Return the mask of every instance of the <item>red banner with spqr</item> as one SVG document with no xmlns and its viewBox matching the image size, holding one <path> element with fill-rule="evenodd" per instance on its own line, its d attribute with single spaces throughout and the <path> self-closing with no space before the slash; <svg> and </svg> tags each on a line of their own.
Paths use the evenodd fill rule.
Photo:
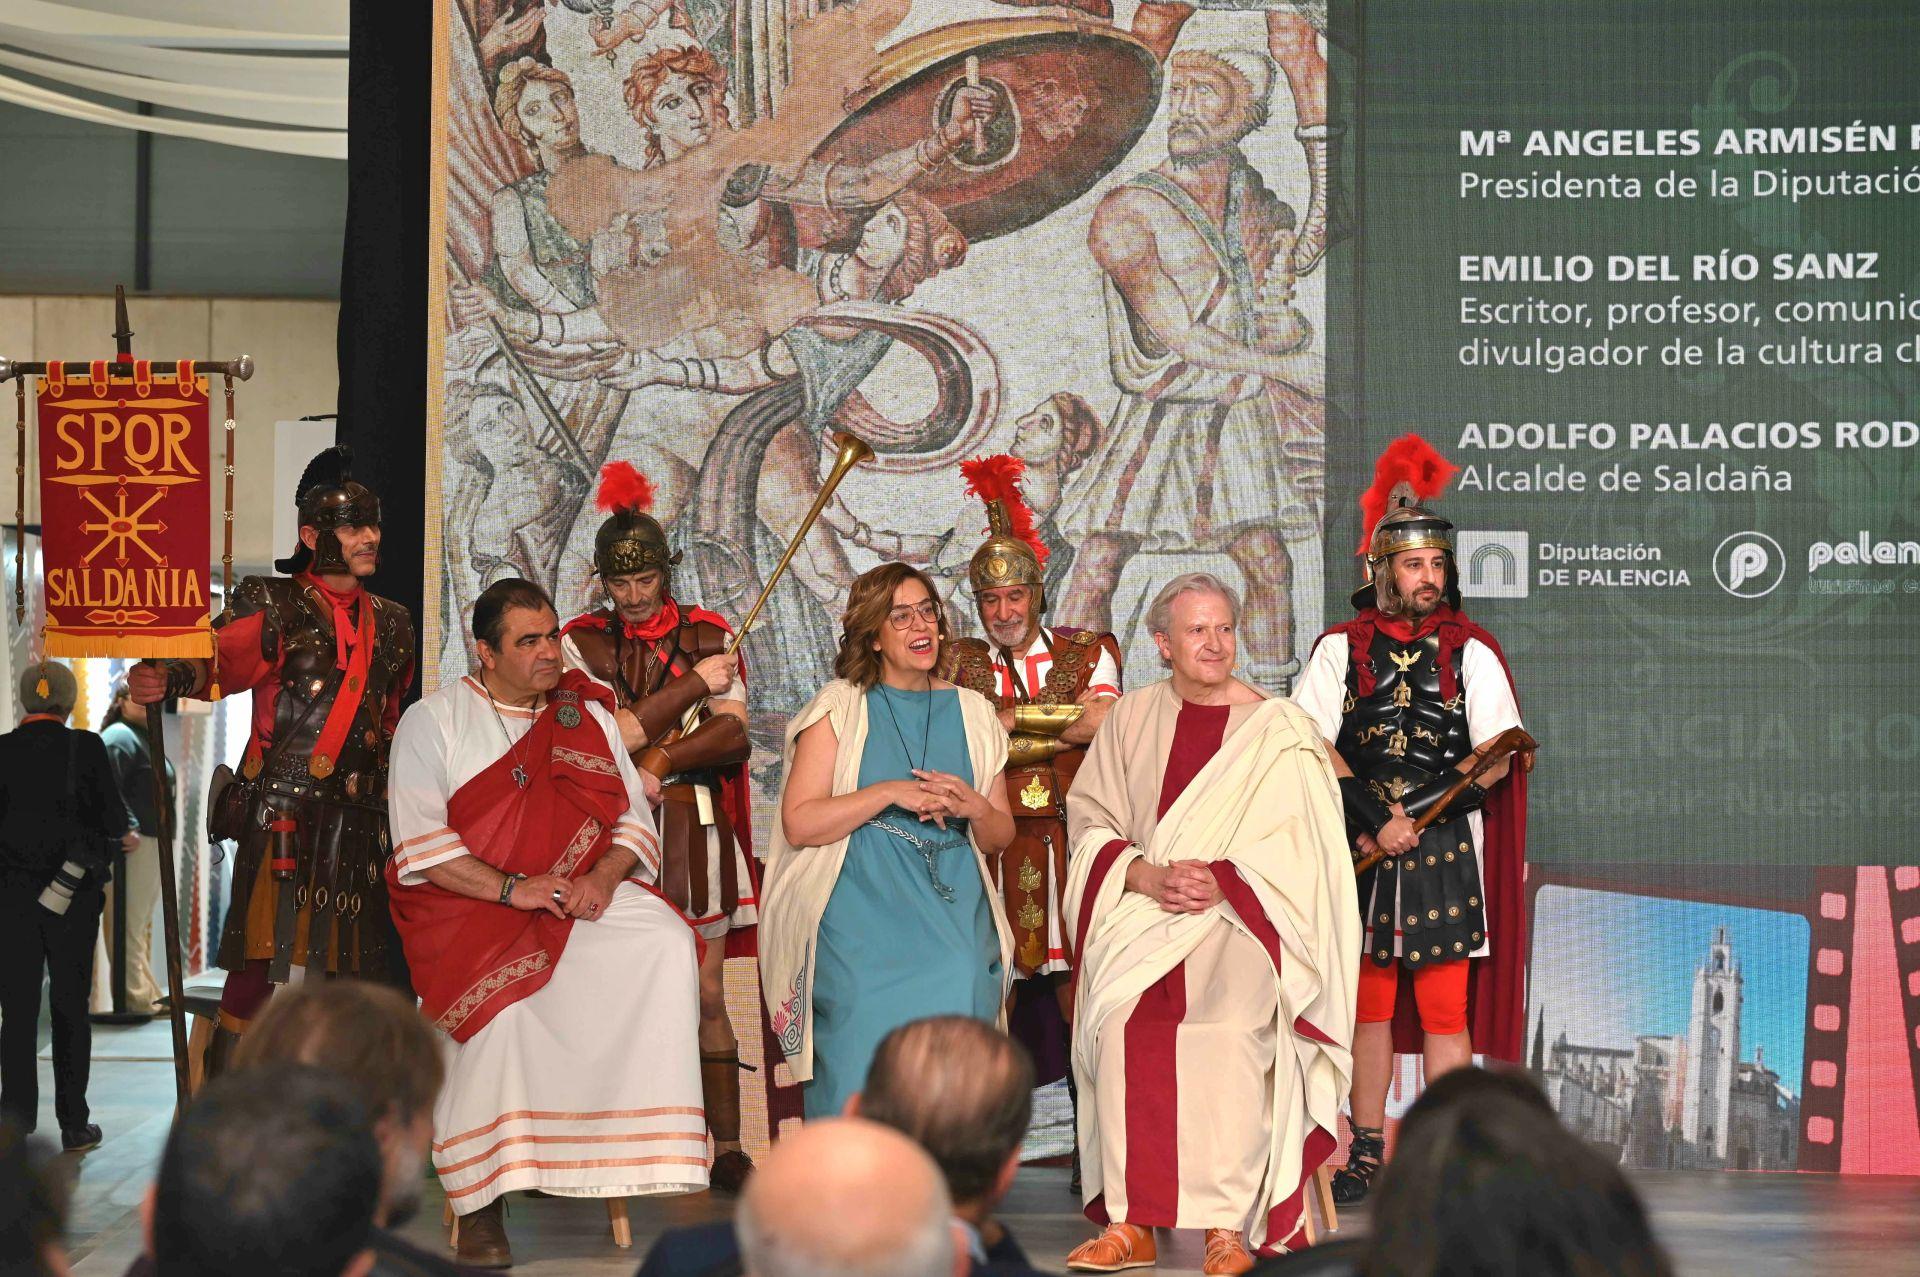
<svg viewBox="0 0 1920 1277">
<path fill-rule="evenodd" d="M 51 657 L 207 657 L 212 649 L 209 597 L 211 483 L 208 386 L 204 377 L 148 374 L 143 361 L 130 377 L 108 376 L 105 364 L 52 366 L 38 384 L 40 497 L 46 606 L 45 652 Z"/>
</svg>

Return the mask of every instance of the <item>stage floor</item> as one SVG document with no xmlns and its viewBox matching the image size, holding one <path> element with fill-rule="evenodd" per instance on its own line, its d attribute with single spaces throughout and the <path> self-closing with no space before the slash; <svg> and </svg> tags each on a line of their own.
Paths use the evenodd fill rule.
<svg viewBox="0 0 1920 1277">
<path fill-rule="evenodd" d="M 1859 1277 L 1920 1274 L 1920 1179 L 1779 1174 L 1643 1173 L 1634 1175 L 1681 1275 L 1763 1277 L 1824 1271 Z M 106 1143 L 85 1157 L 61 1159 L 76 1175 L 70 1234 L 77 1277 L 118 1277 L 142 1248 L 138 1206 L 157 1163 L 171 1117 L 172 1087 L 165 1026 L 159 1023 L 132 1030 L 98 1029 L 89 1098 Z M 507 1220 L 521 1272 L 538 1275 L 633 1273 L 653 1237 L 666 1228 L 724 1217 L 730 1203 L 705 1195 L 629 1202 L 635 1248 L 622 1252 L 612 1246 L 603 1202 L 513 1198 Z M 1090 1233 L 1067 1189 L 1066 1170 L 1033 1167 L 1023 1172 L 1001 1214 L 1039 1268 L 1060 1273 L 1066 1251 Z M 430 1187 L 426 1207 L 404 1232 L 422 1242 L 445 1241 L 439 1225 L 443 1199 Z M 1160 1273 L 1198 1273 L 1199 1237 L 1175 1236 Z M 41 1132 L 53 1132 L 50 1066 L 43 1058 Z M 1365 1209 L 1341 1215 L 1341 1236 L 1365 1232 Z"/>
</svg>

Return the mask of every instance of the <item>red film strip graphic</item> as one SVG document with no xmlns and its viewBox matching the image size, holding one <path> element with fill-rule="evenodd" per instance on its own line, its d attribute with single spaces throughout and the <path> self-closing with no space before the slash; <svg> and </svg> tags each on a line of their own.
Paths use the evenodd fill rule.
<svg viewBox="0 0 1920 1277">
<path fill-rule="evenodd" d="M 1920 867 L 1870 867 L 1817 869 L 1809 912 L 1813 950 L 1808 982 L 1805 1092 L 1802 1098 L 1800 1170 L 1920 1175 L 1920 965 Z"/>
</svg>

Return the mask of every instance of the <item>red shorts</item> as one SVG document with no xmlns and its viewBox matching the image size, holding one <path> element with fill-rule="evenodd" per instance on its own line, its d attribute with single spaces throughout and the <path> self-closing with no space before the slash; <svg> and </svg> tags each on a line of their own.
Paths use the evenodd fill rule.
<svg viewBox="0 0 1920 1277">
<path fill-rule="evenodd" d="M 1434 1035 L 1451 1035 L 1467 1031 L 1467 996 L 1470 961 L 1458 959 L 1411 972 L 1418 1015 L 1424 1032 Z M 1365 955 L 1360 962 L 1357 1021 L 1364 1024 L 1389 1022 L 1393 1019 L 1402 967 L 1398 962 L 1384 968 Z"/>
</svg>

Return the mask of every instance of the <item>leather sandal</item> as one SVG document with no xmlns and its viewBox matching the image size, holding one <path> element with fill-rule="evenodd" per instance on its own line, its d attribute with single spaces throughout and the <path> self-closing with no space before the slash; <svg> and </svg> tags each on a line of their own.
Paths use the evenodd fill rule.
<svg viewBox="0 0 1920 1277">
<path fill-rule="evenodd" d="M 1088 1272 L 1116 1272 L 1130 1269 L 1152 1267 L 1157 1264 L 1157 1249 L 1152 1230 L 1116 1221 L 1108 1225 L 1101 1235 L 1075 1248 L 1067 1257 L 1066 1265 L 1069 1270 Z"/>
<path fill-rule="evenodd" d="M 1365 1199 L 1384 1159 L 1384 1128 L 1364 1127 L 1348 1121 L 1352 1135 L 1347 1165 L 1332 1175 L 1332 1191 L 1335 1202 L 1344 1205 L 1360 1202 Z"/>
<path fill-rule="evenodd" d="M 1209 1277 L 1236 1277 L 1253 1269 L 1255 1261 L 1245 1245 L 1240 1231 L 1233 1229 L 1207 1229 L 1205 1236 L 1205 1248 L 1202 1272 Z"/>
</svg>

